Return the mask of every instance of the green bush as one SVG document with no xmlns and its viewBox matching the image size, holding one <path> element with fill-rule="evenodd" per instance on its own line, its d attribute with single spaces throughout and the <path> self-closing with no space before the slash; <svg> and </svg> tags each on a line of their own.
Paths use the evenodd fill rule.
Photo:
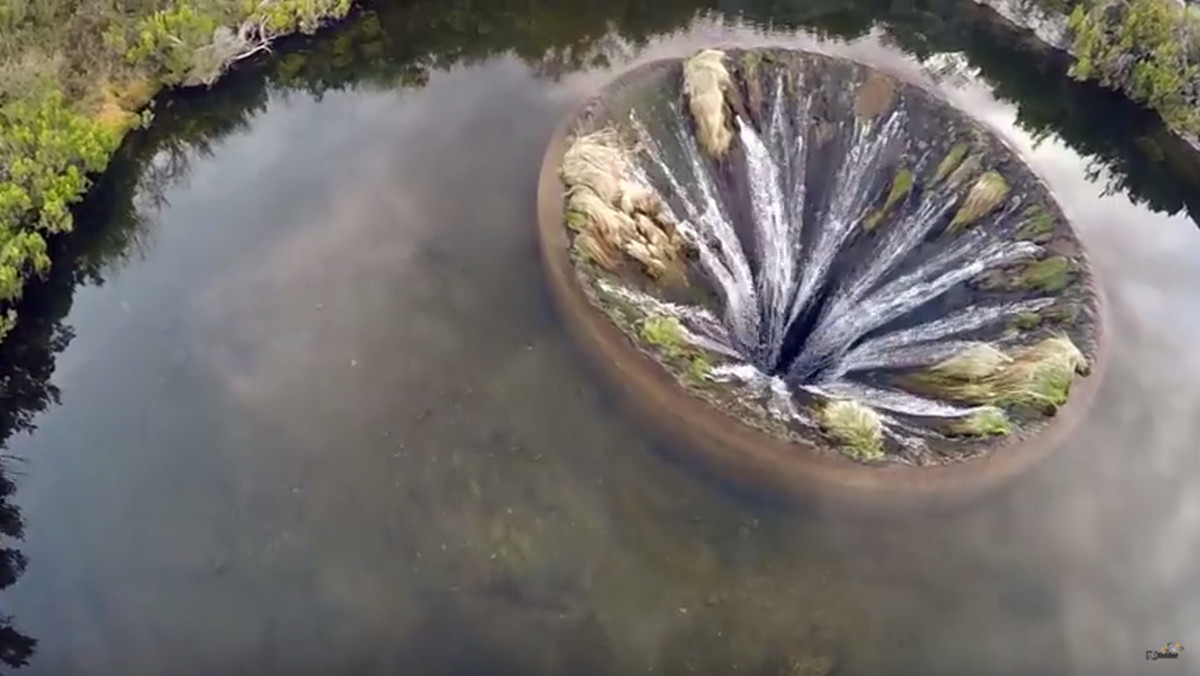
<svg viewBox="0 0 1200 676">
<path fill-rule="evenodd" d="M 7 334 L 17 319 L 14 309 L 28 277 L 44 273 L 50 265 L 45 237 L 72 229 L 70 205 L 86 192 L 89 174 L 103 170 L 125 130 L 148 117 L 133 114 L 162 86 L 211 82 L 237 58 L 258 50 L 276 36 L 293 32 L 313 33 L 325 19 L 345 16 L 352 0 L 0 0 L 0 338 Z"/>
<path fill-rule="evenodd" d="M 1088 6 L 1077 5 L 1069 18 L 1077 60 L 1072 69 L 1073 77 L 1095 80 L 1107 87 L 1121 90 L 1134 99 L 1156 110 L 1172 129 L 1190 134 L 1200 134 L 1200 19 L 1172 0 L 1113 0 Z"/>
<path fill-rule="evenodd" d="M 197 51 L 212 43 L 216 30 L 221 24 L 217 17 L 199 12 L 191 6 L 184 4 L 151 15 L 142 19 L 134 26 L 131 38 L 123 34 L 119 28 L 108 33 L 106 37 L 110 44 L 123 52 L 126 59 L 131 65 L 145 67 L 165 84 L 177 84 L 187 81 L 192 71 Z"/>
<path fill-rule="evenodd" d="M 269 3 L 253 0 L 243 0 L 243 11 L 245 16 L 262 25 L 264 30 L 273 35 L 287 34 L 297 32 L 308 34 L 315 32 L 323 22 L 331 18 L 341 18 L 349 12 L 352 0 L 283 0 Z"/>
</svg>

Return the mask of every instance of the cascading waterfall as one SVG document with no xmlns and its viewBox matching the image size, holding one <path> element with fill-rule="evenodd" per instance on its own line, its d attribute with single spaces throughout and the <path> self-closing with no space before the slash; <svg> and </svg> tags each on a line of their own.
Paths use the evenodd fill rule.
<svg viewBox="0 0 1200 676">
<path fill-rule="evenodd" d="M 1031 393 L 1038 370 L 1084 370 L 1087 362 L 1068 337 L 1071 315 L 1061 313 L 1055 334 L 1046 315 L 1077 287 L 1079 266 L 1047 247 L 1057 232 L 1070 232 L 1036 179 L 1011 170 L 1006 148 L 970 125 L 947 125 L 946 104 L 850 76 L 846 68 L 790 68 L 750 51 L 739 64 L 723 53 L 708 51 L 684 68 L 693 102 L 667 96 L 632 107 L 622 121 L 625 165 L 612 168 L 631 195 L 641 190 L 654 196 L 652 209 L 615 208 L 621 218 L 583 212 L 584 232 L 606 237 L 614 249 L 678 238 L 675 250 L 662 243 L 663 269 L 676 260 L 683 284 L 633 282 L 628 273 L 598 275 L 594 282 L 599 295 L 641 316 L 642 338 L 663 347 L 663 354 L 677 361 L 687 354 L 698 381 L 733 385 L 733 395 L 756 403 L 772 418 L 803 430 L 821 429 L 838 439 L 836 418 L 856 415 L 874 441 L 850 455 L 864 460 L 881 459 L 885 438 L 894 442 L 893 460 L 923 464 L 926 442 L 1008 432 L 1010 419 L 1040 400 Z M 572 173 L 564 162 L 563 176 L 573 191 L 605 191 Z M 971 357 L 1000 355 L 978 372 L 961 370 Z M 696 82 L 713 82 L 726 106 L 717 107 Z M 672 288 L 707 290 L 707 299 L 673 293 Z M 722 124 L 730 131 L 727 145 L 710 132 Z M 584 158 L 589 149 L 583 136 L 572 151 Z M 993 424 L 983 431 L 970 426 L 985 416 Z"/>
</svg>

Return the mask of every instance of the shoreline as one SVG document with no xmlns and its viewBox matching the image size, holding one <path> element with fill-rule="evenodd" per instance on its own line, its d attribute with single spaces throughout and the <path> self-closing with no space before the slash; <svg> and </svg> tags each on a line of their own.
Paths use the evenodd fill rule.
<svg viewBox="0 0 1200 676">
<path fill-rule="evenodd" d="M 85 136 L 86 147 L 68 149 L 78 154 L 57 167 L 36 167 L 61 182 L 67 180 L 70 187 L 55 194 L 56 203 L 7 176 L 7 167 L 0 165 L 0 199 L 0 216 L 9 208 L 13 223 L 0 223 L 0 235 L 22 243 L 21 257 L 5 267 L 15 275 L 15 284 L 0 299 L 0 343 L 4 340 L 20 320 L 18 311 L 27 287 L 46 277 L 56 262 L 48 256 L 54 241 L 81 226 L 73 220 L 77 210 L 133 132 L 152 123 L 155 102 L 165 95 L 199 91 L 216 86 L 243 63 L 251 63 L 274 51 L 273 46 L 291 39 L 314 36 L 350 18 L 363 4 L 357 0 L 339 0 L 314 17 L 293 16 L 294 24 L 276 33 L 280 17 L 266 13 L 275 7 L 262 4 L 238 24 L 219 26 L 205 49 L 215 49 L 221 40 L 235 35 L 245 50 L 227 54 L 207 77 L 197 77 L 199 63 L 192 63 L 185 76 L 172 83 L 166 74 L 134 66 L 117 80 L 103 79 L 73 98 L 68 98 L 64 83 L 57 81 L 35 95 L 26 94 L 0 101 L 5 109 L 31 110 L 53 121 L 39 131 L 29 155 L 41 149 L 39 144 L 56 144 L 55 134 Z M 0 120 L 20 133 L 22 120 Z M 29 198 L 25 191 L 38 199 L 21 204 L 12 193 Z M 166 15 L 166 9 L 141 19 Z M 44 221 L 53 214 L 57 217 L 50 226 Z M 50 141 L 42 141 L 41 134 L 52 136 Z"/>
<path fill-rule="evenodd" d="M 1013 0 L 968 0 L 973 3 L 991 12 L 997 21 L 1015 31 L 1034 37 L 1043 48 L 1059 53 L 1068 58 L 1073 65 L 1078 61 L 1068 25 L 1068 17 L 1048 10 L 1032 2 L 1024 6 Z M 1200 135 L 1191 134 L 1174 128 L 1163 119 L 1163 126 L 1176 139 L 1200 158 Z M 1133 102 L 1155 109 L 1133 98 L 1124 88 L 1107 88 L 1120 94 Z M 1088 78 L 1083 81 L 1093 82 L 1100 86 L 1104 86 L 1092 78 Z"/>
</svg>

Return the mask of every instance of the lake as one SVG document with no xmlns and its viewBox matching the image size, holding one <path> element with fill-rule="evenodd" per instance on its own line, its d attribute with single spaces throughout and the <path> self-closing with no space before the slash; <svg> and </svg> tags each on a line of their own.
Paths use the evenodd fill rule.
<svg viewBox="0 0 1200 676">
<path fill-rule="evenodd" d="M 132 136 L 78 213 L 79 231 L 58 243 L 55 274 L 28 294 L 19 329 L 2 349 L 3 425 L 28 567 L 1 597 L 15 629 L 36 640 L 28 675 L 581 674 L 1136 674 L 1186 670 L 1143 657 L 1167 643 L 1200 644 L 1200 366 L 1200 193 L 1200 170 L 1148 113 L 1066 75 L 1066 65 L 981 9 L 956 3 L 732 1 L 420 2 L 368 8 L 313 38 L 292 39 L 211 89 L 160 97 L 153 126 Z M 770 44 L 850 56 L 931 87 L 996 130 L 1045 178 L 1086 243 L 1109 298 L 1112 360 L 1094 408 L 1053 459 L 1000 495 L 949 515 L 866 519 L 772 502 L 689 467 L 609 397 L 565 335 L 544 288 L 533 218 L 537 175 L 546 142 L 563 114 L 629 66 L 706 47 Z"/>
</svg>

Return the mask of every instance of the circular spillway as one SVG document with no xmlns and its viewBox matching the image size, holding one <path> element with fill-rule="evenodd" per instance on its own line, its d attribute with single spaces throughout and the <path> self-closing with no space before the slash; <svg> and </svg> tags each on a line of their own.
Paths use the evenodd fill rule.
<svg viewBox="0 0 1200 676">
<path fill-rule="evenodd" d="M 549 144 L 539 184 L 539 231 L 550 287 L 569 327 L 630 407 L 683 443 L 675 444 L 721 475 L 772 493 L 871 506 L 954 504 L 1001 486 L 1045 457 L 1081 417 L 1092 401 L 1103 366 L 1103 301 L 1080 243 L 1046 186 L 999 137 L 931 93 L 849 60 L 796 50 L 704 50 L 689 58 L 653 62 L 620 76 L 563 122 Z"/>
</svg>

